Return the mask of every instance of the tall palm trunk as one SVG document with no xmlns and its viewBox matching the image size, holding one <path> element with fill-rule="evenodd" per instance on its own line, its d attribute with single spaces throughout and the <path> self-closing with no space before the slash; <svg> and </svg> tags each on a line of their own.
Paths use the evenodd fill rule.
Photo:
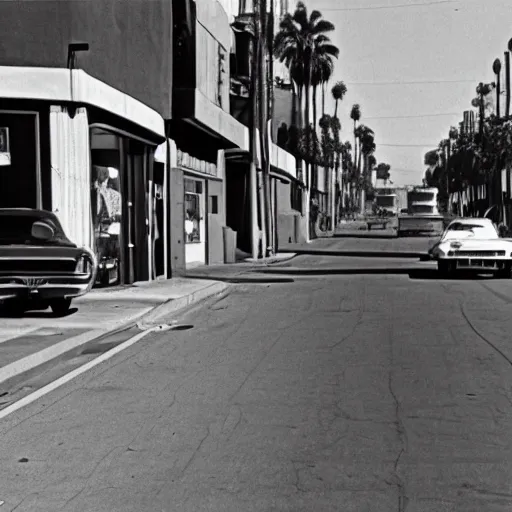
<svg viewBox="0 0 512 512">
<path fill-rule="evenodd" d="M 326 86 L 326 82 L 322 82 L 321 86 L 322 88 L 322 116 L 325 115 L 325 102 Z"/>
<path fill-rule="evenodd" d="M 336 119 L 337 115 L 338 107 L 338 102 L 339 102 L 337 98 L 335 101 L 335 107 L 334 116 Z"/>
<path fill-rule="evenodd" d="M 313 84 L 312 91 L 312 101 L 313 105 L 312 112 L 313 116 L 312 123 L 314 131 L 316 133 L 317 125 L 317 86 Z M 318 172 L 316 160 L 317 155 L 316 154 L 316 144 L 315 146 L 314 162 L 312 164 L 312 188 L 318 188 Z"/>
<path fill-rule="evenodd" d="M 358 150 L 357 143 L 357 137 L 356 133 L 357 123 L 354 119 L 354 147 L 353 170 L 353 175 L 350 186 L 351 190 L 350 189 L 351 205 L 354 208 L 356 199 L 357 192 L 356 188 L 357 172 Z"/>
</svg>

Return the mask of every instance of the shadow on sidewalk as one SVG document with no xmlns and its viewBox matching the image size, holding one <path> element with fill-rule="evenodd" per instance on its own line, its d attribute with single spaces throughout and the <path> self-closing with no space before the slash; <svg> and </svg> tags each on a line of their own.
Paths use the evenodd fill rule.
<svg viewBox="0 0 512 512">
<path fill-rule="evenodd" d="M 280 249 L 282 253 L 290 252 L 299 255 L 331 256 L 350 257 L 393 258 L 409 258 L 422 260 L 428 257 L 428 253 L 425 251 L 395 251 L 373 250 L 340 250 L 318 249 L 293 247 L 289 249 Z"/>
</svg>

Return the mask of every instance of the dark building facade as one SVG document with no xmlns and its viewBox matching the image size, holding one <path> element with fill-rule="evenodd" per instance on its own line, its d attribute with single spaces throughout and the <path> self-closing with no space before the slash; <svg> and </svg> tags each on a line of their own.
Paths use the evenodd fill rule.
<svg viewBox="0 0 512 512">
<path fill-rule="evenodd" d="M 44 208 L 56 212 L 69 235 L 75 242 L 94 248 L 100 262 L 100 281 L 104 284 L 128 283 L 170 275 L 167 216 L 165 212 L 166 194 L 166 172 L 155 159 L 158 149 L 166 140 L 164 117 L 170 115 L 172 108 L 172 61 L 162 54 L 162 48 L 172 55 L 172 11 L 170 2 L 157 0 L 149 2 L 136 0 L 54 1 L 0 1 L 0 28 L 3 34 L 0 49 L 0 128 L 9 134 L 9 162 L 2 162 L 5 188 L 11 192 L 0 196 L 0 206 L 19 206 Z M 88 50 L 70 53 L 70 44 L 88 43 Z"/>
</svg>

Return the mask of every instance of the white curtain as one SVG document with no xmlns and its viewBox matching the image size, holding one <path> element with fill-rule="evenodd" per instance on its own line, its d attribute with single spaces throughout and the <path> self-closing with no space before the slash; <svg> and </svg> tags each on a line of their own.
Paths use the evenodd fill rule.
<svg viewBox="0 0 512 512">
<path fill-rule="evenodd" d="M 89 127 L 86 108 L 78 108 L 74 117 L 70 117 L 67 107 L 52 106 L 50 112 L 51 163 L 52 169 L 51 177 L 52 191 L 52 210 L 58 217 L 68 237 L 79 246 L 92 247 L 92 233 L 90 163 L 90 150 Z"/>
</svg>

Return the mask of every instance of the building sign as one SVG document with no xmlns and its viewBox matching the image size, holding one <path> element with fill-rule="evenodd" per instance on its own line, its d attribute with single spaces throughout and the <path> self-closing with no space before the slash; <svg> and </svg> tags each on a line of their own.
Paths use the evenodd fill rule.
<svg viewBox="0 0 512 512">
<path fill-rule="evenodd" d="M 0 166 L 7 166 L 11 165 L 10 143 L 9 136 L 9 128 L 5 127 L 0 127 Z"/>
<path fill-rule="evenodd" d="M 217 165 L 213 163 L 207 162 L 194 157 L 180 150 L 177 150 L 177 166 L 186 169 L 211 176 L 217 177 Z"/>
</svg>

